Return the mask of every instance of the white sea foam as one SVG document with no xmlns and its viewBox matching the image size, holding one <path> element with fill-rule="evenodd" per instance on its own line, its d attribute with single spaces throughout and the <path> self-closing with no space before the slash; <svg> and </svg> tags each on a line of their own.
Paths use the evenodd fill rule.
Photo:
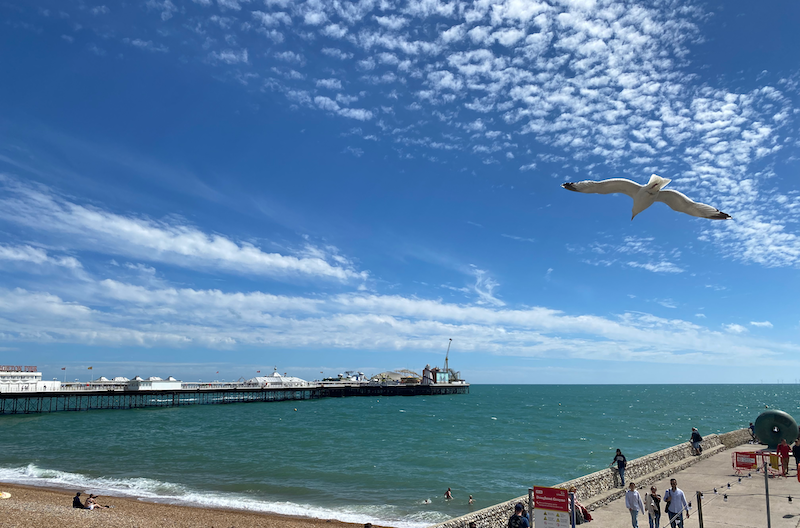
<svg viewBox="0 0 800 528">
<path fill-rule="evenodd" d="M 145 478 L 116 478 L 92 477 L 81 474 L 48 469 L 29 464 L 21 467 L 0 467 L 0 481 L 34 486 L 68 488 L 106 496 L 134 497 L 147 501 L 252 511 L 306 517 L 337 520 L 350 523 L 362 524 L 367 522 L 401 528 L 422 528 L 447 519 L 438 512 L 417 513 L 401 518 L 392 506 L 354 505 L 337 508 L 330 508 L 284 501 L 270 501 L 239 494 L 220 492 L 216 493 L 194 490 L 182 485 Z"/>
</svg>

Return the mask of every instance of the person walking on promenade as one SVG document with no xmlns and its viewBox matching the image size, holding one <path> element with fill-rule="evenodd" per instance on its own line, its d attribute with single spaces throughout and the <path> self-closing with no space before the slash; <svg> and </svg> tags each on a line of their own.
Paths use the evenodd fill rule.
<svg viewBox="0 0 800 528">
<path fill-rule="evenodd" d="M 692 455 L 700 455 L 702 452 L 702 448 L 700 444 L 703 440 L 699 433 L 697 429 L 693 427 L 691 435 Z"/>
<path fill-rule="evenodd" d="M 628 491 L 626 492 L 625 501 L 625 505 L 629 510 L 631 517 L 632 528 L 639 528 L 638 523 L 638 514 L 646 509 L 645 508 L 641 496 L 637 490 L 634 482 L 630 482 Z"/>
<path fill-rule="evenodd" d="M 781 463 L 782 473 L 784 477 L 788 477 L 788 472 L 789 458 L 790 448 L 787 443 L 785 439 L 782 439 L 780 443 L 777 447 L 777 454 L 780 459 Z"/>
<path fill-rule="evenodd" d="M 800 465 L 800 438 L 799 438 L 797 439 L 796 439 L 794 444 L 792 447 L 792 452 L 795 459 L 796 467 Z"/>
<path fill-rule="evenodd" d="M 684 528 L 683 513 L 685 509 L 687 520 L 689 516 L 688 504 L 683 491 L 677 487 L 677 480 L 673 478 L 670 481 L 671 488 L 666 491 L 664 495 L 664 499 L 667 503 L 665 511 L 669 519 L 671 528 L 676 528 L 676 523 L 679 528 Z"/>
<path fill-rule="evenodd" d="M 522 503 L 517 503 L 515 506 L 515 511 L 513 515 L 509 518 L 508 524 L 508 528 L 531 528 L 528 519 L 523 515 L 524 507 Z"/>
<path fill-rule="evenodd" d="M 621 487 L 625 488 L 625 482 L 624 477 L 625 469 L 627 461 L 624 455 L 622 454 L 620 449 L 616 449 L 616 454 L 609 467 L 612 467 L 616 461 L 621 481 Z"/>
<path fill-rule="evenodd" d="M 661 512 L 660 508 L 661 496 L 657 493 L 657 489 L 655 486 L 651 486 L 650 491 L 645 497 L 644 504 L 645 502 L 645 508 L 648 513 L 649 524 L 650 528 L 659 528 L 660 524 L 660 518 Z"/>
</svg>

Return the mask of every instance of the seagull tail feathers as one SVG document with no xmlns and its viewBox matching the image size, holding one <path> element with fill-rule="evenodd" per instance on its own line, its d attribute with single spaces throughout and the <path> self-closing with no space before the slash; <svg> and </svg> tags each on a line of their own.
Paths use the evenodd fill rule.
<svg viewBox="0 0 800 528">
<path fill-rule="evenodd" d="M 673 180 L 665 178 L 659 176 L 655 174 L 652 174 L 648 183 L 647 188 L 652 191 L 652 190 L 657 190 L 659 191 Z M 654 184 L 656 187 L 653 189 Z"/>
</svg>

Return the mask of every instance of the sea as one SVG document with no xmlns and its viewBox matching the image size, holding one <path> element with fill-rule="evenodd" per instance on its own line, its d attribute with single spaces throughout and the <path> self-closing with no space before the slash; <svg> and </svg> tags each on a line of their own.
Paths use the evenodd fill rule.
<svg viewBox="0 0 800 528">
<path fill-rule="evenodd" d="M 468 395 L 329 398 L 317 400 L 0 416 L 0 481 L 92 492 L 105 496 L 132 496 L 151 501 L 258 511 L 411 528 L 426 526 L 527 494 L 528 487 L 552 485 L 608 467 L 618 447 L 630 460 L 689 440 L 692 426 L 704 435 L 748 427 L 766 408 L 779 409 L 800 417 L 799 385 L 472 385 Z M 453 500 L 444 500 L 446 489 L 452 488 Z"/>
</svg>

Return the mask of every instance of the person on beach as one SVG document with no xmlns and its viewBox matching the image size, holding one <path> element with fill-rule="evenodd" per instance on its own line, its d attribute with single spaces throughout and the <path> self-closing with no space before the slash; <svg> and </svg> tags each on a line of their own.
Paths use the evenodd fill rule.
<svg viewBox="0 0 800 528">
<path fill-rule="evenodd" d="M 752 421 L 749 425 L 749 430 L 751 437 L 750 443 L 757 443 L 757 438 L 755 434 L 755 427 Z"/>
<path fill-rule="evenodd" d="M 649 524 L 650 528 L 659 528 L 661 511 L 660 509 L 661 497 L 657 492 L 657 488 L 655 486 L 651 486 L 650 491 L 645 497 L 645 508 L 648 513 Z"/>
<path fill-rule="evenodd" d="M 444 495 L 444 498 L 447 500 L 451 500 L 453 497 L 451 492 L 451 488 L 448 488 Z"/>
<path fill-rule="evenodd" d="M 631 517 L 632 528 L 639 528 L 638 523 L 638 516 L 639 512 L 643 512 L 645 509 L 641 496 L 637 490 L 634 482 L 630 482 L 628 491 L 626 492 L 625 501 L 625 505 L 629 510 Z"/>
<path fill-rule="evenodd" d="M 72 504 L 73 508 L 84 509 L 85 507 L 80 497 L 82 493 L 78 492 L 77 492 L 75 496 L 74 498 L 73 496 L 73 502 Z"/>
<path fill-rule="evenodd" d="M 508 528 L 531 528 L 528 519 L 523 515 L 524 507 L 522 503 L 517 503 L 515 506 L 515 510 L 513 515 L 509 519 L 508 524 Z"/>
<path fill-rule="evenodd" d="M 624 455 L 622 454 L 620 449 L 616 449 L 616 454 L 609 467 L 613 466 L 616 461 L 617 467 L 620 477 L 621 481 L 621 487 L 625 488 L 624 474 L 627 461 Z"/>
<path fill-rule="evenodd" d="M 780 443 L 777 447 L 777 454 L 780 459 L 782 474 L 786 478 L 788 475 L 789 458 L 790 448 L 785 439 L 782 439 Z"/>
<path fill-rule="evenodd" d="M 99 505 L 97 504 L 95 495 L 91 494 L 90 494 L 89 498 L 86 499 L 85 506 L 86 509 L 93 510 L 96 508 L 99 508 Z"/>
<path fill-rule="evenodd" d="M 666 491 L 664 495 L 664 499 L 667 503 L 665 510 L 670 523 L 671 528 L 676 528 L 676 523 L 679 528 L 684 528 L 683 515 L 685 509 L 687 520 L 689 516 L 688 504 L 683 491 L 677 487 L 677 480 L 673 478 L 670 481 L 671 488 Z"/>
<path fill-rule="evenodd" d="M 699 434 L 697 428 L 692 427 L 691 440 L 692 450 L 692 454 L 696 456 L 702 454 L 702 448 L 700 444 L 702 442 L 702 438 Z"/>
</svg>

